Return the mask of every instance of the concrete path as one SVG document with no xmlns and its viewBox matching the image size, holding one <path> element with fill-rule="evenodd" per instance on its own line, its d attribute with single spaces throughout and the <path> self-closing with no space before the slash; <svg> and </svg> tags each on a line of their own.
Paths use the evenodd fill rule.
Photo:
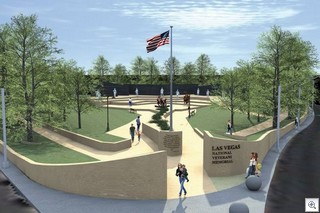
<svg viewBox="0 0 320 213">
<path fill-rule="evenodd" d="M 251 127 L 232 133 L 234 134 L 232 135 L 243 136 L 245 137 L 257 132 L 259 132 L 268 128 L 272 127 L 272 122 L 273 122 L 272 118 L 269 119 L 261 123 Z M 282 121 L 287 117 L 287 113 L 281 113 L 280 116 L 280 121 Z"/>
</svg>

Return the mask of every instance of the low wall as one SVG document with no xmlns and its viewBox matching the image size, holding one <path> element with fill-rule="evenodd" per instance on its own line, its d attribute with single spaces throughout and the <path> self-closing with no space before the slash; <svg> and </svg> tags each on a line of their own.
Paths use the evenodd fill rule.
<svg viewBox="0 0 320 213">
<path fill-rule="evenodd" d="M 17 153 L 8 146 L 7 153 L 8 159 L 14 164 L 27 176 L 32 180 L 38 183 L 48 187 L 66 192 L 90 196 L 109 198 L 126 199 L 167 199 L 167 157 L 165 152 L 161 151 L 129 158 L 106 161 L 72 164 L 44 164 L 35 162 Z M 2 142 L 0 142 L 1 151 L 3 147 Z"/>
<path fill-rule="evenodd" d="M 142 124 L 143 134 L 150 138 L 157 145 L 159 150 L 164 150 L 166 151 L 168 156 L 174 156 L 181 155 L 182 153 L 182 131 L 160 131 L 154 128 L 147 124 L 143 123 Z"/>
<path fill-rule="evenodd" d="M 247 167 L 248 167 L 251 154 L 251 152 L 258 152 L 258 161 L 262 162 L 267 153 L 276 141 L 276 129 L 274 129 L 269 131 L 259 138 L 258 140 L 254 141 L 237 140 L 221 138 L 217 138 L 211 135 L 208 131 L 204 131 L 204 145 L 203 149 L 204 153 L 203 157 L 204 167 L 209 177 L 230 176 L 244 174 Z M 280 129 L 280 137 L 286 134 L 294 128 L 295 128 L 294 122 L 293 122 Z M 306 118 L 306 114 L 301 119 L 302 123 Z"/>
<path fill-rule="evenodd" d="M 61 135 L 70 139 L 76 142 L 80 143 L 98 150 L 105 151 L 116 151 L 125 150 L 123 149 L 131 148 L 131 141 L 130 139 L 126 139 L 121 141 L 115 142 L 104 142 L 91 138 L 78 134 L 59 128 L 54 127 L 47 125 L 43 128 L 46 128 L 52 131 L 54 131 Z"/>
</svg>

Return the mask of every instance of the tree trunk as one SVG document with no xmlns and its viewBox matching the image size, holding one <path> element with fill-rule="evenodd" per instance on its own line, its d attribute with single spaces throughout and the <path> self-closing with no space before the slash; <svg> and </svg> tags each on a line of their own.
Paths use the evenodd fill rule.
<svg viewBox="0 0 320 213">
<path fill-rule="evenodd" d="M 81 129 L 81 114 L 80 110 L 77 111 L 78 117 L 78 128 Z"/>
<path fill-rule="evenodd" d="M 27 111 L 26 122 L 27 120 L 27 141 L 29 142 L 33 142 L 33 130 L 32 115 L 32 109 L 29 108 Z"/>
</svg>

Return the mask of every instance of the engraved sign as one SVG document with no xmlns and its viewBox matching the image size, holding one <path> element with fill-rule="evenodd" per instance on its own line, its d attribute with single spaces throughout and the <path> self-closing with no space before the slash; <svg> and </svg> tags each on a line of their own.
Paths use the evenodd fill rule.
<svg viewBox="0 0 320 213">
<path fill-rule="evenodd" d="M 171 151 L 172 152 L 179 152 L 180 150 L 181 143 L 180 142 L 181 140 L 179 135 L 165 135 L 163 141 L 163 145 L 166 149 Z"/>
<path fill-rule="evenodd" d="M 212 164 L 218 164 L 233 163 L 232 155 L 232 151 L 235 150 L 240 149 L 240 144 L 238 144 L 236 145 L 215 146 L 212 146 Z"/>
</svg>

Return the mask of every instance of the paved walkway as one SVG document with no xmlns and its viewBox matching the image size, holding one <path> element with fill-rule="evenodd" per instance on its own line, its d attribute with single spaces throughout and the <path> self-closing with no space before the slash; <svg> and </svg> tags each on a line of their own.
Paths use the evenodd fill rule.
<svg viewBox="0 0 320 213">
<path fill-rule="evenodd" d="M 241 201 L 246 203 L 258 213 L 263 212 L 265 199 L 274 165 L 278 156 L 274 146 L 269 152 L 263 162 L 264 167 L 262 172 L 263 184 L 262 190 L 254 193 L 247 190 L 243 184 L 221 191 L 217 192 L 216 188 L 203 170 L 202 165 L 202 140 L 192 129 L 186 119 L 186 111 L 174 112 L 174 126 L 175 130 L 183 130 L 183 155 L 176 157 L 168 157 L 168 201 L 136 201 L 95 198 L 77 195 L 73 195 L 47 188 L 31 181 L 27 178 L 13 165 L 3 171 L 10 179 L 33 204 L 42 212 L 147 212 L 207 212 L 215 210 L 217 212 L 227 212 L 230 204 L 237 201 Z M 134 144 L 132 148 L 128 149 L 123 152 L 109 153 L 88 149 L 88 147 L 76 143 L 74 144 L 66 139 L 60 140 L 60 143 L 102 160 L 107 160 L 134 155 L 145 152 L 152 152 L 157 149 L 151 140 L 142 135 L 142 141 L 138 144 Z M 177 162 L 181 162 L 187 165 L 190 176 L 190 182 L 185 184 L 188 191 L 188 198 L 184 199 L 169 199 L 176 198 L 179 187 L 177 178 L 174 176 Z M 110 133 L 121 136 L 128 135 L 129 124 L 110 132 Z M 283 137 L 281 141 L 282 147 L 298 131 L 294 130 L 287 135 Z M 145 111 L 141 117 L 142 122 L 146 121 L 148 117 L 151 117 L 152 113 Z M 39 129 L 40 131 L 56 141 L 55 135 L 50 132 Z M 305 123 L 300 126 L 303 128 L 309 124 L 313 117 L 309 117 Z"/>
<path fill-rule="evenodd" d="M 243 136 L 245 137 L 257 132 L 259 132 L 268 128 L 272 127 L 272 122 L 273 122 L 272 118 L 254 126 L 250 127 L 246 129 L 241 130 L 234 133 L 232 134 L 235 135 L 239 136 Z M 280 121 L 282 121 L 287 117 L 287 113 L 281 113 L 280 116 Z"/>
</svg>

